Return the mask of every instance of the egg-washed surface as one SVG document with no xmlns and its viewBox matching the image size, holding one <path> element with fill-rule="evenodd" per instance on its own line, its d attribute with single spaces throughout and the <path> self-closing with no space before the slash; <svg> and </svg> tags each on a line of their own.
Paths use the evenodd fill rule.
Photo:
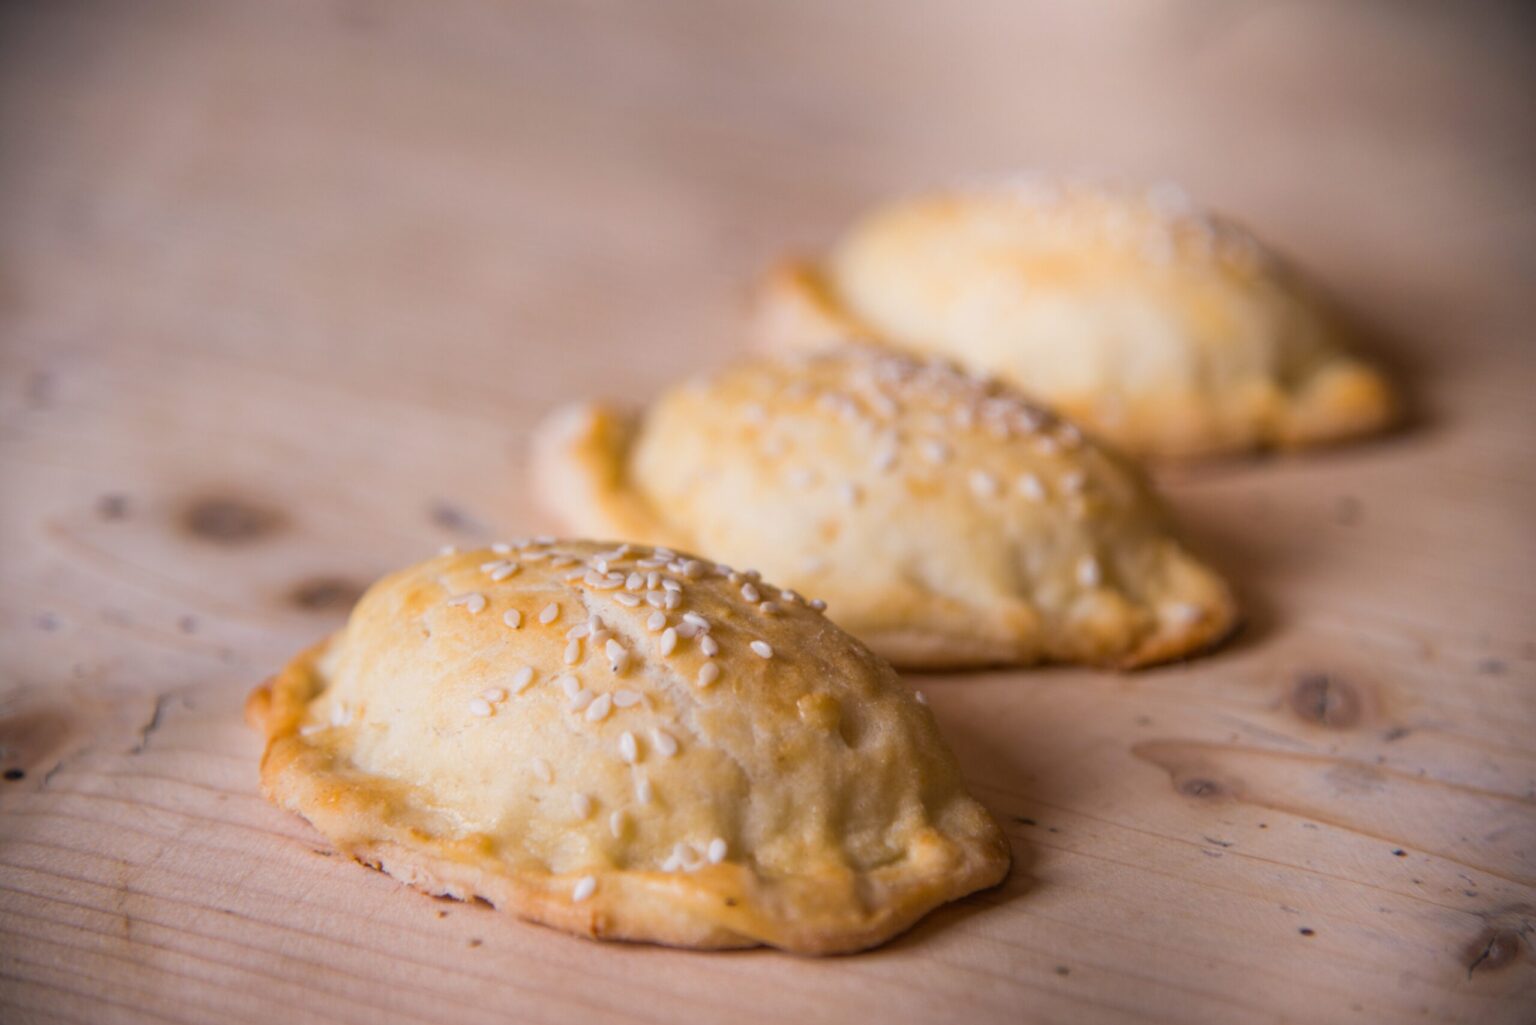
<svg viewBox="0 0 1536 1025">
<path fill-rule="evenodd" d="M 941 362 L 916 360 L 867 346 L 761 356 L 676 387 L 641 416 L 597 405 L 578 405 L 552 416 L 535 441 L 536 493 L 576 533 L 619 534 L 710 552 L 827 599 L 836 622 L 900 666 L 943 667 L 1059 661 L 1130 667 L 1187 655 L 1226 637 L 1237 621 L 1236 605 L 1224 583 L 1177 542 L 1149 485 L 1133 465 L 1004 385 L 966 375 Z"/>
<path fill-rule="evenodd" d="M 927 708 L 902 686 L 889 666 L 826 619 L 813 602 L 741 571 L 665 549 L 540 538 L 438 557 L 383 579 L 362 597 L 345 629 L 252 694 L 248 711 L 268 737 L 260 775 L 269 799 L 308 818 L 338 849 L 430 892 L 481 898 L 525 917 L 586 936 L 712 948 L 770 945 L 805 953 L 851 952 L 886 940 L 938 905 L 1000 881 L 1010 864 L 1007 843 L 988 811 L 971 798 Z"/>
<path fill-rule="evenodd" d="M 770 345 L 812 346 L 849 340 L 877 343 L 956 360 L 968 368 L 995 374 L 1134 453 L 1169 457 L 1203 456 L 1327 442 L 1379 429 L 1393 417 L 1393 395 L 1382 375 L 1348 351 L 1350 333 L 1297 277 L 1245 230 L 1197 208 L 1175 187 L 1141 189 L 1029 178 L 923 195 L 877 210 L 856 225 L 823 262 L 786 264 L 768 278 L 760 306 L 759 332 Z"/>
</svg>

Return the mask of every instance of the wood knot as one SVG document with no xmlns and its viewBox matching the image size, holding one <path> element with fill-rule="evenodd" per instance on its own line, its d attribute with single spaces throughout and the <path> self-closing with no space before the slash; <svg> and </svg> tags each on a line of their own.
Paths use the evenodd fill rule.
<svg viewBox="0 0 1536 1025">
<path fill-rule="evenodd" d="M 221 545 L 237 545 L 255 541 L 281 530 L 286 524 L 286 518 L 281 511 L 237 498 L 222 496 L 211 496 L 192 500 L 186 507 L 182 515 L 182 526 L 195 537 Z"/>
<path fill-rule="evenodd" d="M 1333 729 L 1347 729 L 1357 725 L 1361 717 L 1362 704 L 1357 690 L 1345 681 L 1324 672 L 1303 672 L 1297 678 L 1289 696 L 1290 707 L 1301 719 Z"/>
<path fill-rule="evenodd" d="M 1219 796 L 1224 793 L 1225 789 L 1220 782 L 1213 779 L 1198 776 L 1181 780 L 1176 784 L 1176 788 L 1179 793 L 1186 796 L 1200 798 L 1207 798 Z"/>
<path fill-rule="evenodd" d="M 343 578 L 321 576 L 299 582 L 287 592 L 287 601 L 298 608 L 310 612 L 332 612 L 349 610 L 362 595 L 363 588 L 355 582 Z"/>
<path fill-rule="evenodd" d="M 1519 954 L 1521 943 L 1520 935 L 1512 929 L 1491 929 L 1486 930 L 1465 948 L 1464 955 L 1469 979 L 1476 972 L 1486 972 L 1500 969 L 1514 962 Z"/>
</svg>

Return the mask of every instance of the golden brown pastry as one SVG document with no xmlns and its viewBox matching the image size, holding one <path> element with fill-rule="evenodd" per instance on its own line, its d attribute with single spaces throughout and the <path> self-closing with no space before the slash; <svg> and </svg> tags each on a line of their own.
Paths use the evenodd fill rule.
<svg viewBox="0 0 1536 1025">
<path fill-rule="evenodd" d="M 767 279 L 759 309 L 759 334 L 771 345 L 815 345 L 848 340 L 883 343 L 918 354 L 939 356 L 999 377 L 1133 453 L 1165 457 L 1201 456 L 1329 442 L 1382 428 L 1391 418 L 1395 402 L 1382 375 L 1347 352 L 1348 332 L 1290 271 L 1241 228 L 1193 208 L 1176 188 L 1136 190 L 1032 179 L 1016 183 L 927 194 L 876 211 L 854 227 L 823 263 L 785 265 Z"/>
<path fill-rule="evenodd" d="M 868 346 L 760 357 L 672 389 L 641 418 L 594 404 L 559 411 L 540 431 L 535 442 L 535 492 L 574 532 L 628 536 L 707 552 L 827 599 L 836 622 L 901 667 L 955 667 L 1048 660 L 1131 667 L 1186 655 L 1223 638 L 1235 624 L 1235 605 L 1223 582 L 1171 537 L 1159 505 L 1135 467 L 1003 386 L 963 375 L 943 363 L 918 361 Z"/>
<path fill-rule="evenodd" d="M 260 778 L 270 800 L 309 819 L 338 849 L 431 893 L 480 898 L 530 919 L 581 935 L 707 948 L 771 945 L 802 953 L 847 952 L 883 942 L 938 905 L 1002 880 L 1010 863 L 1006 840 L 986 810 L 968 795 L 931 715 L 897 680 L 890 667 L 800 599 L 747 574 L 682 554 L 631 545 L 540 539 L 432 559 L 379 581 L 360 601 L 345 629 L 252 694 L 247 710 L 268 738 Z"/>
</svg>

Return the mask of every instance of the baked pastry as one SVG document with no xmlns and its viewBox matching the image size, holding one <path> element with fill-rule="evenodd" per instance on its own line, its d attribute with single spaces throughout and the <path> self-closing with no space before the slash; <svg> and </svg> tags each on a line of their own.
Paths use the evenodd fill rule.
<svg viewBox="0 0 1536 1025">
<path fill-rule="evenodd" d="M 1382 428 L 1395 407 L 1390 387 L 1377 371 L 1348 352 L 1348 331 L 1291 271 L 1242 229 L 1199 210 L 1171 186 L 1143 190 L 1032 180 L 922 195 L 876 211 L 854 227 L 823 262 L 787 264 L 769 276 L 759 303 L 758 334 L 770 345 L 817 345 L 846 340 L 873 342 L 956 361 L 968 369 L 994 374 L 1136 455 L 1192 457 L 1329 442 Z"/>
<path fill-rule="evenodd" d="M 913 360 L 872 347 L 847 347 L 759 357 L 676 387 L 640 418 L 603 405 L 583 404 L 555 413 L 535 436 L 535 492 L 574 532 L 621 535 L 708 552 L 829 600 L 835 621 L 901 667 L 928 668 L 1056 661 L 1134 667 L 1189 654 L 1226 636 L 1237 620 L 1226 585 L 1171 537 L 1159 504 L 1135 466 L 998 383 L 966 376 L 946 364 Z"/>
<path fill-rule="evenodd" d="M 363 595 L 343 632 L 300 657 L 250 697 L 248 714 L 267 736 L 260 783 L 270 800 L 307 818 L 340 850 L 431 893 L 486 900 L 530 919 L 581 935 L 707 948 L 771 945 L 802 953 L 848 952 L 883 942 L 938 905 L 1001 881 L 1010 863 L 1007 842 L 991 815 L 968 794 L 931 715 L 885 664 L 801 599 L 747 574 L 682 554 L 631 545 L 540 539 L 432 559 L 387 577 Z"/>
</svg>

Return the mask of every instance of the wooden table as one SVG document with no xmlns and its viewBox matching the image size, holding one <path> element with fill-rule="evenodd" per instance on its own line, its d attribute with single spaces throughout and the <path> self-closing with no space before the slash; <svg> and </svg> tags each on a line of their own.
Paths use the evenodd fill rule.
<svg viewBox="0 0 1536 1025">
<path fill-rule="evenodd" d="M 1515 7 L 1204 3 L 1019 6 L 898 4 L 85 3 L 54 0 L 0 10 L 0 1016 L 5 1022 L 780 1021 L 1530 1022 L 1536 1014 L 1536 415 L 1536 73 L 1533 23 Z M 580 941 L 477 907 L 429 899 L 335 856 L 316 833 L 256 795 L 257 742 L 239 717 L 243 694 L 294 651 L 334 627 L 367 580 L 436 548 L 539 526 L 523 488 L 529 426 L 558 401 L 592 393 L 641 395 L 739 348 L 745 283 L 776 254 L 823 243 L 858 209 L 892 192 L 967 173 L 1031 165 L 1178 178 L 1293 254 L 1382 332 L 1381 353 L 1417 400 L 1415 422 L 1398 437 L 1330 454 L 1181 473 L 1165 483 L 1192 537 L 1240 586 L 1251 623 L 1220 655 L 1132 676 L 1063 669 L 922 679 L 975 790 L 1008 826 L 1018 865 L 1007 885 L 940 912 L 880 952 L 818 962 L 763 952 L 711 956 Z"/>
</svg>

